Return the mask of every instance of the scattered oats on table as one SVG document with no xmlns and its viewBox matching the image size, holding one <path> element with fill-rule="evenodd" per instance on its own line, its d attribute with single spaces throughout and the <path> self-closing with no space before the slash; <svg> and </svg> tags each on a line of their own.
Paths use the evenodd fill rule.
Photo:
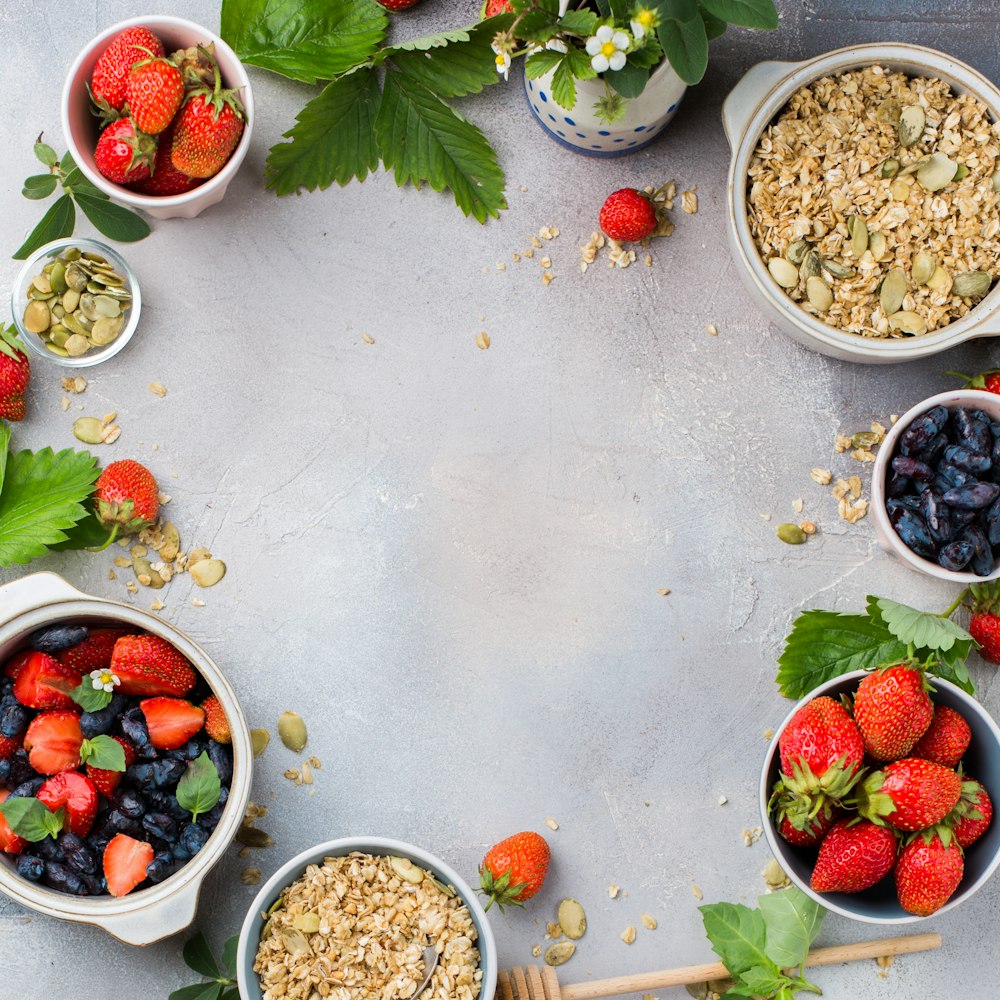
<svg viewBox="0 0 1000 1000">
<path fill-rule="evenodd" d="M 643 913 L 640 918 L 643 925 L 646 929 L 651 930 L 657 929 L 658 923 L 656 919 L 651 914 Z"/>
<path fill-rule="evenodd" d="M 658 588 L 657 593 L 660 596 L 668 596 L 672 591 L 668 588 Z"/>
<path fill-rule="evenodd" d="M 620 890 L 618 884 L 610 884 L 608 888 L 608 894 L 609 898 L 614 899 L 618 897 Z"/>
<path fill-rule="evenodd" d="M 555 819 L 551 817 L 547 817 L 545 821 L 546 826 L 550 829 L 554 831 L 559 829 L 559 825 Z"/>
<path fill-rule="evenodd" d="M 167 395 L 167 389 L 162 383 L 155 381 L 148 383 L 148 390 L 155 395 L 162 398 Z"/>
<path fill-rule="evenodd" d="M 681 206 L 683 211 L 688 214 L 696 214 L 698 210 L 698 199 L 695 188 L 690 190 L 683 192 Z"/>
<path fill-rule="evenodd" d="M 365 331 L 361 336 L 362 341 L 367 344 L 371 345 L 375 343 L 375 338 Z"/>
<path fill-rule="evenodd" d="M 628 925 L 620 936 L 621 940 L 627 945 L 632 945 L 636 939 L 636 928 L 632 925 Z"/>
<path fill-rule="evenodd" d="M 830 485 L 832 478 L 832 472 L 828 469 L 816 467 L 811 470 L 810 475 L 813 481 L 822 486 Z"/>
<path fill-rule="evenodd" d="M 477 347 L 481 350 L 487 350 L 491 344 L 491 339 L 485 331 L 480 331 L 477 335 L 475 341 Z"/>
<path fill-rule="evenodd" d="M 699 886 L 695 883 L 691 883 L 691 889 L 692 893 L 697 900 L 703 900 L 703 893 Z"/>
<path fill-rule="evenodd" d="M 61 386 L 64 392 L 75 394 L 83 393 L 86 389 L 88 384 L 87 379 L 80 375 L 71 377 L 64 377 L 61 381 Z"/>
<path fill-rule="evenodd" d="M 713 324 L 709 323 L 710 324 L 706 324 L 706 330 L 710 336 L 717 337 L 718 335 L 718 331 L 717 327 Z"/>
</svg>

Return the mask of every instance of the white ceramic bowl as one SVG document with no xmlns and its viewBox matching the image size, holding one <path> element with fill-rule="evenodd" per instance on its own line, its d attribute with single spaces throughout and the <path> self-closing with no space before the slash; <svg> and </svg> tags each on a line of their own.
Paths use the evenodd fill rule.
<svg viewBox="0 0 1000 1000">
<path fill-rule="evenodd" d="M 987 411 L 995 421 L 1000 421 L 1000 395 L 983 390 L 960 389 L 935 395 L 917 404 L 901 416 L 878 449 L 872 475 L 872 499 L 870 513 L 875 529 L 877 539 L 881 547 L 895 556 L 912 569 L 949 582 L 966 584 L 1000 579 L 1000 559 L 988 577 L 980 577 L 970 572 L 949 570 L 916 554 L 902 542 L 891 524 L 886 507 L 885 483 L 899 437 L 915 418 L 940 405 L 953 409 L 968 407 Z"/>
<path fill-rule="evenodd" d="M 373 855 L 388 855 L 404 857 L 433 874 L 439 881 L 452 886 L 468 908 L 478 935 L 476 945 L 480 953 L 480 968 L 483 974 L 481 991 L 478 1000 L 494 1000 L 497 985 L 498 957 L 495 939 L 484 909 L 472 889 L 449 865 L 423 849 L 399 840 L 366 836 L 335 839 L 307 849 L 294 857 L 278 869 L 258 893 L 250 907 L 241 929 L 236 960 L 239 991 L 242 1000 L 261 1000 L 262 996 L 259 979 L 253 967 L 267 911 L 278 898 L 283 889 L 301 876 L 309 864 L 322 864 L 323 858 L 343 856 L 355 851 Z"/>
<path fill-rule="evenodd" d="M 218 697 L 231 727 L 234 764 L 228 801 L 216 828 L 199 854 L 160 884 L 119 897 L 79 897 L 47 888 L 18 876 L 10 859 L 5 856 L 0 861 L 0 892 L 26 907 L 52 917 L 98 926 L 128 944 L 145 945 L 177 933 L 190 925 L 195 916 L 201 886 L 208 873 L 222 857 L 240 827 L 250 795 L 253 757 L 248 727 L 232 687 L 206 652 L 178 629 L 151 614 L 131 606 L 86 595 L 55 574 L 42 571 L 0 587 L 0 659 L 22 644 L 32 630 L 58 622 L 103 625 L 124 623 L 168 640 L 189 660 Z"/>
<path fill-rule="evenodd" d="M 132 18 L 116 23 L 91 40 L 75 60 L 67 76 L 62 97 L 62 124 L 69 150 L 84 175 L 100 190 L 116 201 L 160 219 L 180 217 L 193 218 L 222 199 L 228 186 L 248 152 L 254 124 L 254 103 L 249 77 L 233 50 L 216 34 L 193 22 L 177 17 L 162 15 L 151 15 Z M 108 181 L 96 168 L 93 153 L 100 132 L 98 120 L 91 113 L 91 105 L 87 86 L 97 59 L 112 37 L 126 28 L 139 25 L 146 26 L 163 41 L 167 53 L 198 44 L 213 43 L 224 86 L 240 89 L 240 96 L 246 112 L 245 127 L 238 145 L 220 172 L 185 194 L 163 196 L 144 195 Z"/>
<path fill-rule="evenodd" d="M 759 137 L 796 91 L 821 77 L 876 64 L 914 76 L 936 77 L 947 82 L 955 93 L 971 93 L 989 108 L 995 121 L 1000 119 L 1000 90 L 979 72 L 951 57 L 925 47 L 900 43 L 878 43 L 839 49 L 799 63 L 765 62 L 752 67 L 727 97 L 723 107 L 723 122 L 732 152 L 728 181 L 728 232 L 731 249 L 740 277 L 753 299 L 775 326 L 806 347 L 842 360 L 872 363 L 889 363 L 927 357 L 977 337 L 996 336 L 1000 331 L 1000 285 L 994 288 L 967 316 L 924 336 L 895 340 L 868 339 L 829 326 L 793 303 L 771 277 L 754 242 L 747 217 L 747 170 Z"/>
</svg>

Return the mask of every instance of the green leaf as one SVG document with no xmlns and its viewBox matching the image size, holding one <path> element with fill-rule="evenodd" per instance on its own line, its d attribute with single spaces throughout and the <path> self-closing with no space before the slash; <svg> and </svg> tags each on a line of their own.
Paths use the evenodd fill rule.
<svg viewBox="0 0 1000 1000">
<path fill-rule="evenodd" d="M 54 166 L 58 161 L 57 155 L 54 149 L 50 146 L 41 141 L 41 137 L 34 143 L 34 152 L 37 159 L 43 164 L 48 167 Z"/>
<path fill-rule="evenodd" d="M 967 643 L 958 643 L 949 651 L 936 653 L 937 663 L 929 668 L 929 672 L 955 684 L 971 695 L 975 695 L 975 687 L 967 668 L 966 660 L 971 650 Z"/>
<path fill-rule="evenodd" d="M 496 161 L 496 155 L 479 129 L 456 112 L 429 90 L 411 79 L 404 82 L 397 71 L 390 69 L 386 75 L 375 127 L 384 163 L 393 170 L 398 185 L 427 183 L 436 191 L 451 190 L 461 211 L 483 223 L 488 216 L 496 217 L 506 203 L 503 192 L 505 178 Z"/>
<path fill-rule="evenodd" d="M 98 735 L 90 739 L 84 739 L 81 745 L 80 754 L 80 763 L 87 763 L 98 769 L 120 772 L 124 772 L 126 768 L 124 748 L 112 737 L 105 735 Z M 102 692 L 108 695 L 110 700 L 110 692 Z M 88 708 L 84 711 L 93 711 Z"/>
<path fill-rule="evenodd" d="M 375 70 L 361 69 L 329 84 L 298 113 L 296 125 L 283 136 L 292 140 L 272 147 L 267 159 L 267 186 L 280 195 L 295 193 L 304 187 L 308 190 L 325 189 L 335 182 L 342 186 L 354 178 L 362 181 L 378 164 L 378 152 L 375 139 L 374 120 L 380 94 Z"/>
<path fill-rule="evenodd" d="M 617 92 L 624 98 L 634 98 L 639 96 L 647 85 L 650 75 L 650 70 L 628 62 L 620 71 L 607 74 L 606 79 Z"/>
<path fill-rule="evenodd" d="M 237 952 L 240 935 L 236 934 L 227 939 L 224 945 L 222 960 L 222 964 L 225 972 L 231 977 L 235 977 L 237 972 L 236 965 Z"/>
<path fill-rule="evenodd" d="M 209 944 L 203 933 L 199 931 L 185 942 L 182 953 L 185 963 L 194 970 L 207 978 L 218 979 L 220 975 L 220 971 L 218 967 Z"/>
<path fill-rule="evenodd" d="M 657 0 L 657 5 L 661 17 L 679 22 L 689 22 L 698 15 L 698 0 Z"/>
<path fill-rule="evenodd" d="M 737 976 L 749 969 L 758 966 L 768 967 L 772 964 L 765 951 L 766 929 L 763 914 L 740 904 L 720 902 L 699 906 L 706 932 L 713 948 L 732 975 Z"/>
<path fill-rule="evenodd" d="M 65 532 L 65 540 L 49 545 L 49 549 L 53 551 L 60 551 L 96 548 L 100 546 L 108 539 L 109 528 L 100 522 L 93 510 L 93 498 L 89 498 L 84 505 L 87 511 L 86 515 L 78 522 Z"/>
<path fill-rule="evenodd" d="M 584 37 L 589 37 L 595 33 L 598 19 L 594 12 L 586 9 L 567 10 L 559 22 L 562 30 Z"/>
<path fill-rule="evenodd" d="M 573 110 L 576 103 L 576 85 L 569 59 L 564 58 L 559 62 L 552 77 L 551 90 L 554 101 L 565 110 Z"/>
<path fill-rule="evenodd" d="M 525 61 L 525 73 L 531 79 L 539 78 L 556 67 L 563 59 L 564 53 L 549 49 L 540 49 L 528 56 Z"/>
<path fill-rule="evenodd" d="M 491 46 L 497 30 L 494 19 L 460 33 L 466 37 L 450 40 L 446 45 L 424 50 L 397 48 L 391 51 L 393 65 L 409 77 L 418 81 L 438 96 L 444 98 L 460 97 L 481 92 L 484 87 L 497 83 L 502 77 L 496 72 L 495 55 Z"/>
<path fill-rule="evenodd" d="M 89 676 L 85 676 L 77 687 L 72 690 L 69 694 L 73 701 L 77 704 L 86 712 L 96 712 L 106 707 L 112 699 L 112 693 L 94 687 Z M 107 531 L 104 536 L 107 537 Z"/>
<path fill-rule="evenodd" d="M 867 602 L 869 614 L 873 619 L 883 622 L 888 631 L 902 642 L 917 647 L 936 651 L 947 652 L 959 641 L 968 642 L 970 650 L 974 640 L 970 634 L 950 619 L 931 613 L 923 612 L 888 599 L 869 596 Z"/>
<path fill-rule="evenodd" d="M 2 492 L 8 458 L 8 451 L 11 433 L 9 425 L 0 420 L 0 495 Z"/>
<path fill-rule="evenodd" d="M 152 231 L 146 221 L 136 213 L 110 201 L 94 197 L 86 190 L 76 190 L 74 195 L 76 202 L 89 220 L 99 232 L 111 239 L 122 242 L 134 242 L 145 238 Z"/>
<path fill-rule="evenodd" d="M 89 496 L 99 474 L 96 460 L 88 452 L 78 452 L 68 449 L 55 453 L 46 448 L 38 452 L 20 451 L 9 458 L 3 492 L 0 496 L 0 567 L 26 563 L 32 559 L 44 555 L 48 546 L 66 539 L 66 531 L 87 514 L 84 502 Z"/>
<path fill-rule="evenodd" d="M 790 982 L 786 975 L 769 967 L 755 966 L 741 974 L 739 982 L 727 991 L 727 996 L 752 997 L 764 996 L 769 997 Z"/>
<path fill-rule="evenodd" d="M 62 183 L 65 189 L 74 193 L 83 192 L 101 200 L 109 200 L 107 195 L 91 183 L 77 166 L 71 152 L 66 152 L 60 162 L 60 168 L 64 174 Z"/>
<path fill-rule="evenodd" d="M 319 80 L 331 80 L 373 56 L 389 25 L 385 9 L 373 0 L 222 0 L 221 33 L 243 61 L 311 85 Z"/>
<path fill-rule="evenodd" d="M 241 1000 L 238 987 L 233 987 L 228 989 L 220 996 L 219 1000 Z"/>
<path fill-rule="evenodd" d="M 62 830 L 66 812 L 61 808 L 54 812 L 38 799 L 31 797 L 8 798 L 0 806 L 0 812 L 14 833 L 29 842 L 38 842 L 50 837 L 56 838 Z"/>
<path fill-rule="evenodd" d="M 691 21 L 681 22 L 669 20 L 661 22 L 657 30 L 658 38 L 671 65 L 680 77 L 690 85 L 697 84 L 703 78 L 708 62 L 708 43 L 705 25 L 700 16 L 695 16 Z"/>
<path fill-rule="evenodd" d="M 726 22 L 752 28 L 773 30 L 778 27 L 779 19 L 773 0 L 701 0 L 701 5 L 712 14 Z"/>
<path fill-rule="evenodd" d="M 41 200 L 51 195 L 57 187 L 58 179 L 53 173 L 28 176 L 24 182 L 21 194 L 28 199 Z"/>
<path fill-rule="evenodd" d="M 435 48 L 445 47 L 454 42 L 461 42 L 468 41 L 471 28 L 459 28 L 423 36 L 388 47 L 382 48 L 378 54 L 379 59 L 390 57 L 398 53 L 416 51 L 425 51 Z M 494 24 L 494 20 L 482 23 Z M 509 19 L 509 15 L 501 15 Z"/>
<path fill-rule="evenodd" d="M 699 5 L 699 12 L 705 24 L 707 37 L 710 42 L 724 34 L 728 26 L 726 21 L 716 17 Z"/>
<path fill-rule="evenodd" d="M 186 986 L 174 991 L 169 994 L 168 1000 L 220 1000 L 221 994 L 224 988 L 223 984 L 216 982 L 207 982 Z"/>
<path fill-rule="evenodd" d="M 800 614 L 796 619 L 783 651 L 778 660 L 777 682 L 783 696 L 794 699 L 801 698 L 818 685 L 839 675 L 860 669 L 869 669 L 903 659 L 909 648 L 887 630 L 883 623 L 873 621 L 868 615 L 846 614 L 821 610 L 810 610 Z"/>
<path fill-rule="evenodd" d="M 784 890 L 760 896 L 757 901 L 766 927 L 766 955 L 779 968 L 799 966 L 803 962 L 822 925 L 826 910 L 794 886 Z M 767 991 L 758 991 L 766 994 L 774 992 L 776 986 Z M 749 982 L 749 977 L 745 975 L 744 979 Z"/>
<path fill-rule="evenodd" d="M 51 241 L 72 235 L 75 225 L 75 207 L 69 195 L 64 194 L 52 204 L 42 219 L 20 247 L 13 253 L 13 259 L 23 260 L 40 247 Z"/>
<path fill-rule="evenodd" d="M 196 759 L 188 764 L 176 788 L 176 796 L 181 807 L 192 813 L 192 821 L 215 806 L 220 796 L 221 784 L 218 771 L 204 750 Z"/>
</svg>

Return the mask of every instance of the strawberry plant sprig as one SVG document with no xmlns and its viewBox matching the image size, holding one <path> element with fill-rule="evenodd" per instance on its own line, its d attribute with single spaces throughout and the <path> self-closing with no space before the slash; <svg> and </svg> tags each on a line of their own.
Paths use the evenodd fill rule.
<svg viewBox="0 0 1000 1000">
<path fill-rule="evenodd" d="M 21 195 L 32 200 L 45 200 L 61 186 L 63 192 L 49 208 L 43 217 L 24 242 L 12 255 L 14 259 L 23 260 L 40 247 L 53 240 L 72 236 L 76 225 L 76 206 L 80 209 L 98 231 L 109 238 L 121 242 L 133 242 L 145 238 L 152 230 L 141 216 L 112 202 L 82 174 L 69 151 L 59 158 L 53 148 L 42 141 L 40 134 L 34 145 L 35 156 L 49 171 L 29 176 L 24 183 Z"/>
<path fill-rule="evenodd" d="M 221 961 L 217 961 L 203 933 L 199 931 L 185 943 L 182 954 L 186 965 L 203 977 L 203 981 L 179 988 L 170 993 L 168 1000 L 239 1000 L 239 992 L 236 980 L 236 958 L 238 942 L 238 935 L 231 936 L 224 945 Z"/>
</svg>

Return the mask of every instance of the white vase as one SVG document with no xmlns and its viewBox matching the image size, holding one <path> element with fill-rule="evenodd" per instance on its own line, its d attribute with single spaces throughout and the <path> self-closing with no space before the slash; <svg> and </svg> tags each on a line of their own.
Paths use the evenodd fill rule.
<svg viewBox="0 0 1000 1000">
<path fill-rule="evenodd" d="M 624 116 L 611 124 L 601 121 L 594 112 L 594 104 L 605 95 L 605 82 L 599 78 L 577 81 L 577 103 L 570 111 L 555 102 L 551 92 L 552 72 L 533 80 L 524 77 L 525 96 L 533 116 L 553 139 L 572 151 L 591 156 L 608 157 L 624 155 L 641 149 L 657 138 L 677 111 L 687 87 L 665 59 L 651 75 L 642 93 L 638 97 L 626 99 Z"/>
</svg>

